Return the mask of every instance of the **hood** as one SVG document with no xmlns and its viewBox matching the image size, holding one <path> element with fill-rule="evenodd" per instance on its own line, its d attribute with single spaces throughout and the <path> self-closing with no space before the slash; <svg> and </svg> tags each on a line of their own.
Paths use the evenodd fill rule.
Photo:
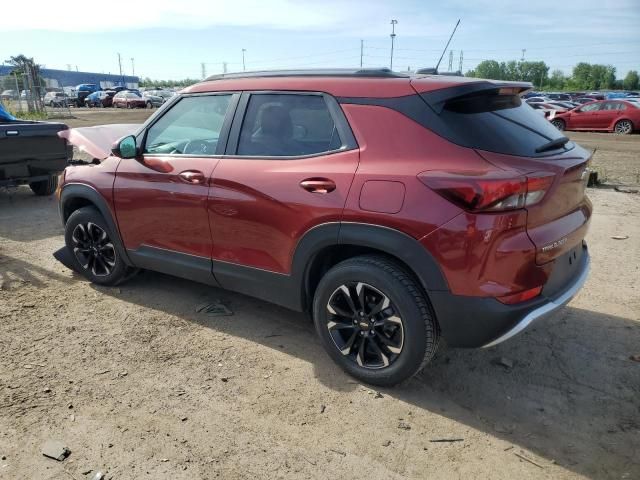
<svg viewBox="0 0 640 480">
<path fill-rule="evenodd" d="M 100 160 L 107 158 L 110 154 L 113 143 L 125 136 L 134 134 L 139 128 L 141 124 L 112 124 L 110 125 L 103 125 L 70 129 L 59 132 L 58 136 L 65 139 L 71 144 L 77 147 L 81 151 L 85 152 L 94 158 Z"/>
</svg>

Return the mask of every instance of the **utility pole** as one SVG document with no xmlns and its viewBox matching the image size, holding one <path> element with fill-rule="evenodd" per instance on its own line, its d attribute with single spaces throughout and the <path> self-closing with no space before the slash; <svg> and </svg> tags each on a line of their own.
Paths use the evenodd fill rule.
<svg viewBox="0 0 640 480">
<path fill-rule="evenodd" d="M 242 57 L 243 71 L 246 71 L 245 56 L 246 49 L 244 47 L 242 50 Z"/>
<path fill-rule="evenodd" d="M 70 71 L 72 70 L 72 68 L 71 64 L 67 64 L 67 70 Z"/>
<path fill-rule="evenodd" d="M 522 49 L 521 52 L 522 50 L 521 62 L 524 62 L 525 58 L 525 55 L 526 49 Z"/>
<path fill-rule="evenodd" d="M 121 57 L 120 53 L 117 53 L 118 57 L 119 69 L 120 76 L 122 77 L 122 70 Z"/>
<path fill-rule="evenodd" d="M 363 54 L 364 42 L 361 38 L 360 43 L 360 68 L 363 68 Z"/>
<path fill-rule="evenodd" d="M 391 21 L 392 29 L 392 33 L 390 34 L 391 40 L 391 44 L 390 65 L 390 69 L 393 70 L 393 60 L 394 46 L 395 36 L 396 38 L 395 30 L 395 26 L 398 22 L 397 20 L 393 19 Z"/>
<path fill-rule="evenodd" d="M 132 76 L 136 76 L 135 75 L 134 58 L 132 57 L 129 59 L 131 60 L 132 70 Z"/>
<path fill-rule="evenodd" d="M 463 52 L 461 49 L 460 53 L 459 62 L 459 66 L 458 70 L 461 74 L 462 73 L 463 63 Z"/>
<path fill-rule="evenodd" d="M 202 62 L 201 65 L 201 71 L 202 79 L 205 79 L 206 77 L 206 67 L 204 62 Z"/>
<path fill-rule="evenodd" d="M 226 75 L 227 71 L 227 62 L 224 62 L 222 63 L 223 67 L 223 73 L 225 73 Z"/>
<path fill-rule="evenodd" d="M 451 72 L 453 68 L 453 50 L 450 50 L 449 58 L 448 71 Z"/>
</svg>

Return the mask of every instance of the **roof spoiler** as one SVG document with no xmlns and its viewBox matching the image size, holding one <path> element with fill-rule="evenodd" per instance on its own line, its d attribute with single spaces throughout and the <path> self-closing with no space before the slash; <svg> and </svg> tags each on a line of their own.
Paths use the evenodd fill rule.
<svg viewBox="0 0 640 480">
<path fill-rule="evenodd" d="M 424 101 L 430 106 L 435 113 L 440 114 L 447 102 L 453 99 L 469 95 L 478 94 L 484 92 L 498 91 L 499 94 L 501 90 L 510 90 L 503 93 L 508 94 L 516 94 L 520 95 L 532 89 L 533 85 L 529 82 L 506 82 L 483 80 L 477 82 L 465 83 L 446 88 L 425 92 L 418 92 Z"/>
</svg>

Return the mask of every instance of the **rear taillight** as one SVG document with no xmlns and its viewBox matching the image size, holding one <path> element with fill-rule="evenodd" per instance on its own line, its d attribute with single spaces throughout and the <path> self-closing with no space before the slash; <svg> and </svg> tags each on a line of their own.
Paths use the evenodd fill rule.
<svg viewBox="0 0 640 480">
<path fill-rule="evenodd" d="M 417 175 L 423 183 L 436 192 L 467 210 L 474 211 L 503 211 L 523 208 L 540 202 L 553 183 L 554 175 L 550 173 L 540 172 L 515 177 L 512 173 L 499 171 L 495 172 L 460 172 L 428 171 Z"/>
</svg>

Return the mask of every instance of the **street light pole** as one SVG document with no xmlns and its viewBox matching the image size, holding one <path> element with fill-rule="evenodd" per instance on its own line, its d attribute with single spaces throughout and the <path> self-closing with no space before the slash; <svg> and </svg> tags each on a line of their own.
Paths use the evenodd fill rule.
<svg viewBox="0 0 640 480">
<path fill-rule="evenodd" d="M 392 29 L 392 33 L 390 34 L 391 40 L 391 44 L 390 65 L 390 69 L 393 70 L 393 61 L 394 45 L 394 41 L 396 36 L 395 31 L 395 26 L 398 22 L 397 20 L 393 19 L 391 21 Z"/>
<path fill-rule="evenodd" d="M 246 50 L 244 47 L 242 50 L 242 57 L 243 71 L 247 70 L 246 69 L 245 60 L 245 54 Z"/>
<path fill-rule="evenodd" d="M 132 68 L 132 76 L 136 76 L 135 75 L 134 58 L 132 57 L 129 59 L 131 60 Z"/>
</svg>

